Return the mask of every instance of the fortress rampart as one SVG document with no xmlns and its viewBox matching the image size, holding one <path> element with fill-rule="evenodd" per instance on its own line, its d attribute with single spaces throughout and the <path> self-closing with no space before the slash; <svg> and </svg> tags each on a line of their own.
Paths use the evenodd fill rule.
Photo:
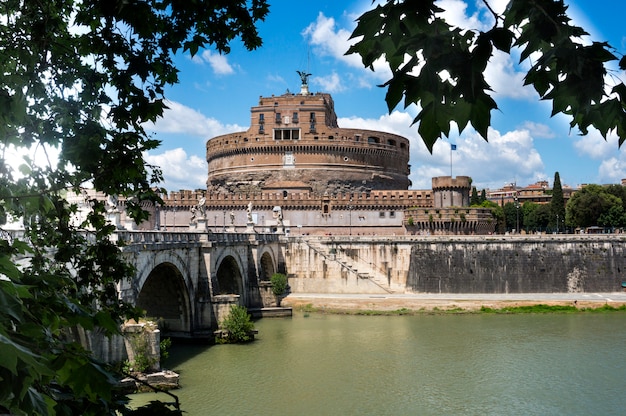
<svg viewBox="0 0 626 416">
<path fill-rule="evenodd" d="M 626 280 L 626 237 L 619 235 L 468 236 L 414 237 L 407 236 L 369 237 L 350 238 L 346 237 L 290 237 L 286 259 L 290 285 L 293 293 L 411 293 L 581 293 L 622 291 L 621 283 Z"/>
</svg>

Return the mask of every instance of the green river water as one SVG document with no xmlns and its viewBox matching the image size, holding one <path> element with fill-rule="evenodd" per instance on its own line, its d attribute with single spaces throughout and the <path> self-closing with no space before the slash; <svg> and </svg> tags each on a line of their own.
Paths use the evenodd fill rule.
<svg viewBox="0 0 626 416">
<path fill-rule="evenodd" d="M 626 415 L 626 313 L 607 314 L 484 315 L 354 316 L 312 314 L 308 317 L 298 313 L 292 318 L 266 319 L 255 322 L 259 333 L 256 342 L 243 345 L 173 345 L 166 367 L 180 372 L 182 389 L 175 390 L 187 415 L 577 415 Z M 143 403 L 163 396 L 148 393 L 134 396 L 134 403 Z"/>
</svg>

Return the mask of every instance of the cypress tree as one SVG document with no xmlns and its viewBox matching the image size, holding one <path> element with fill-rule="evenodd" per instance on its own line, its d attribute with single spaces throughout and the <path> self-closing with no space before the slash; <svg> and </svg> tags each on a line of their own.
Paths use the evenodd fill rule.
<svg viewBox="0 0 626 416">
<path fill-rule="evenodd" d="M 473 187 L 470 199 L 470 206 L 480 205 L 481 201 L 480 201 L 476 187 Z"/>
<path fill-rule="evenodd" d="M 480 201 L 481 204 L 487 200 L 486 193 L 485 189 L 484 188 L 481 192 Z"/>
<path fill-rule="evenodd" d="M 551 219 L 550 223 L 554 225 L 554 229 L 558 231 L 564 229 L 565 213 L 565 206 L 562 188 L 559 174 L 557 171 L 555 174 L 553 186 L 551 202 L 550 203 Z"/>
</svg>

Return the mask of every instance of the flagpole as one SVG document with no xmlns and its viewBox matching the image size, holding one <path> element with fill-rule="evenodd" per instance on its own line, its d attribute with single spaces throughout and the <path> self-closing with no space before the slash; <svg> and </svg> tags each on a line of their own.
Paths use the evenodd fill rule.
<svg viewBox="0 0 626 416">
<path fill-rule="evenodd" d="M 450 175 L 451 179 L 453 177 L 452 164 L 452 154 L 455 149 L 456 151 L 456 144 L 450 144 Z"/>
</svg>

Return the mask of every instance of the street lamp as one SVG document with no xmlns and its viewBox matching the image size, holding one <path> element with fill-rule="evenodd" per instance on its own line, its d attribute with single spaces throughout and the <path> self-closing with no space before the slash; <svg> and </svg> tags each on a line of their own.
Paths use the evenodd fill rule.
<svg viewBox="0 0 626 416">
<path fill-rule="evenodd" d="M 517 193 L 514 198 L 516 210 L 516 232 L 519 233 L 519 203 L 517 195 Z"/>
<path fill-rule="evenodd" d="M 556 217 L 556 231 L 558 235 L 559 232 L 559 215 L 557 212 Z"/>
</svg>

